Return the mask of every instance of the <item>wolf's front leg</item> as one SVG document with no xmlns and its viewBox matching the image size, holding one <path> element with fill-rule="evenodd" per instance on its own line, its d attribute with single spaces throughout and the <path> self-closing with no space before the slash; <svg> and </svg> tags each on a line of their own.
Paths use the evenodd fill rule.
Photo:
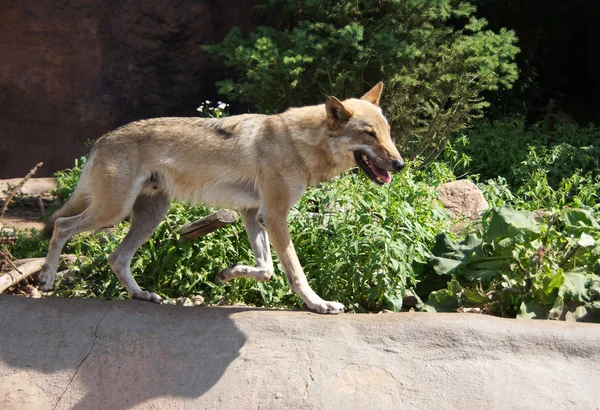
<svg viewBox="0 0 600 410">
<path fill-rule="evenodd" d="M 262 210 L 257 217 L 259 221 L 266 229 L 270 237 L 271 242 L 283 266 L 287 279 L 292 291 L 299 296 L 310 309 L 322 314 L 336 314 L 344 312 L 345 308 L 341 303 L 330 301 L 325 301 L 314 292 L 310 287 L 301 266 L 290 237 L 287 222 L 287 212 L 275 213 L 271 212 L 267 213 Z"/>
</svg>

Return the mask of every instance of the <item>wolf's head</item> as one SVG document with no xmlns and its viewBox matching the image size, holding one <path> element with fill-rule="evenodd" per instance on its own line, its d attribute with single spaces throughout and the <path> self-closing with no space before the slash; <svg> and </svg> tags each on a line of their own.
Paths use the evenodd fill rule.
<svg viewBox="0 0 600 410">
<path fill-rule="evenodd" d="M 331 137 L 338 140 L 333 143 L 343 144 L 348 155 L 353 155 L 355 162 L 373 182 L 381 185 L 390 183 L 392 178 L 389 172 L 399 172 L 405 165 L 404 161 L 391 139 L 390 127 L 381 110 L 379 103 L 384 83 L 380 82 L 359 99 L 349 99 L 342 102 L 334 97 L 328 97 L 325 104 L 328 124 L 331 131 Z"/>
</svg>

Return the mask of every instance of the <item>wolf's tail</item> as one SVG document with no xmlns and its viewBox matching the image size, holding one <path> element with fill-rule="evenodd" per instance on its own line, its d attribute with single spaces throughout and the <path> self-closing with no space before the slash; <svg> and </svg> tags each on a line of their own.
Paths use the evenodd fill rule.
<svg viewBox="0 0 600 410">
<path fill-rule="evenodd" d="M 56 211 L 45 221 L 45 225 L 42 231 L 43 237 L 48 238 L 52 236 L 56 220 L 61 217 L 75 216 L 81 213 L 88 207 L 89 203 L 88 195 L 81 190 L 79 186 L 78 186 L 64 205 Z"/>
</svg>

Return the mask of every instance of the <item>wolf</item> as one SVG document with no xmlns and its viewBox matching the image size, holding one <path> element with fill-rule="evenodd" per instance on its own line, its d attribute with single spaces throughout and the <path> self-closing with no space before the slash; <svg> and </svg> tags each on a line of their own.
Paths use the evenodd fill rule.
<svg viewBox="0 0 600 410">
<path fill-rule="evenodd" d="M 379 106 L 383 85 L 381 81 L 359 99 L 339 100 L 331 95 L 324 104 L 290 109 L 276 115 L 245 114 L 221 118 L 158 118 L 133 122 L 104 135 L 95 142 L 76 188 L 67 202 L 48 219 L 46 231 L 51 237 L 47 258 L 39 276 L 40 288 L 45 291 L 52 289 L 62 248 L 71 237 L 82 232 L 113 226 L 131 214 L 131 223 L 127 235 L 108 258 L 109 265 L 132 298 L 161 303 L 159 295 L 141 289 L 132 276 L 130 265 L 135 252 L 152 234 L 165 215 L 173 199 L 237 209 L 241 214 L 255 258 L 255 266 L 235 265 L 224 269 L 217 275 L 221 284 L 239 276 L 262 281 L 270 280 L 274 272 L 269 240 L 279 258 L 291 290 L 301 298 L 308 308 L 319 313 L 337 314 L 345 310 L 341 303 L 323 300 L 310 287 L 299 261 L 289 233 L 287 217 L 291 208 L 309 187 L 326 181 L 357 165 L 377 185 L 389 184 L 392 178 L 390 172 L 399 172 L 406 164 L 391 139 L 391 129 Z"/>
</svg>

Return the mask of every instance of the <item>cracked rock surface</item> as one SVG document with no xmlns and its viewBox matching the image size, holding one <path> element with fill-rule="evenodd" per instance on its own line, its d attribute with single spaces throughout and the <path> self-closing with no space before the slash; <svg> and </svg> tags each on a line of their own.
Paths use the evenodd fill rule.
<svg viewBox="0 0 600 410">
<path fill-rule="evenodd" d="M 0 409 L 112 409 L 149 408 L 268 409 L 293 408 L 378 409 L 382 408 L 439 409 L 483 408 L 487 409 L 596 408 L 600 402 L 600 393 L 593 382 L 600 377 L 599 325 L 574 323 L 501 319 L 482 315 L 406 313 L 379 315 L 355 315 L 323 316 L 301 311 L 287 312 L 245 308 L 157 305 L 143 302 L 64 299 L 29 299 L 0 294 Z"/>
</svg>

